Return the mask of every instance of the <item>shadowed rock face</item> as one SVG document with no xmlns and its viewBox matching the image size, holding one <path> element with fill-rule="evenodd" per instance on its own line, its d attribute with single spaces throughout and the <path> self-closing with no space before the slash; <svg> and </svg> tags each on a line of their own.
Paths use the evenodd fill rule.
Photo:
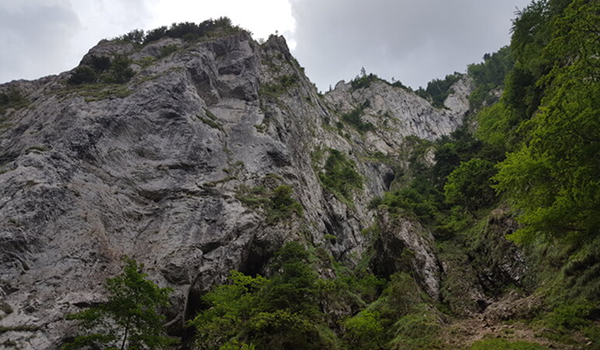
<svg viewBox="0 0 600 350">
<path fill-rule="evenodd" d="M 412 135 L 430 139 L 449 133 L 458 127 L 466 110 L 459 105 L 470 88 L 456 89 L 451 110 L 438 110 L 410 92 L 378 82 L 366 89 L 353 91 L 343 83 L 323 98 L 306 78 L 281 37 L 274 37 L 261 46 L 243 32 L 192 44 L 167 38 L 140 48 L 117 42 L 103 42 L 89 52 L 81 63 L 89 62 L 92 56 L 128 55 L 137 74 L 125 85 L 72 87 L 65 84 L 70 72 L 33 81 L 18 81 L 0 86 L 0 92 L 17 89 L 29 100 L 28 108 L 6 110 L 0 131 L 0 296 L 4 306 L 0 312 L 0 325 L 5 327 L 32 326 L 26 331 L 10 331 L 0 334 L 0 344 L 10 341 L 25 349 L 56 348 L 69 333 L 71 324 L 63 320 L 65 314 L 103 300 L 103 282 L 120 271 L 120 259 L 124 254 L 143 262 L 152 279 L 175 290 L 168 315 L 171 333 L 180 334 L 186 315 L 193 315 L 197 306 L 197 294 L 224 280 L 232 269 L 260 273 L 275 250 L 285 241 L 299 239 L 325 246 L 336 258 L 352 265 L 360 256 L 366 245 L 360 231 L 373 224 L 374 214 L 365 208 L 369 200 L 384 193 L 395 176 L 392 167 L 369 156 L 378 151 L 393 159 L 398 156 L 403 136 Z M 323 189 L 318 178 L 330 149 L 337 149 L 353 161 L 364 180 L 363 190 L 354 191 L 351 205 Z M 281 184 L 292 186 L 294 198 L 305 208 L 302 214 L 267 223 L 267 209 L 249 206 L 243 199 L 247 189 L 263 186 L 268 193 Z M 428 274 L 424 280 L 433 294 L 437 293 L 429 239 L 410 238 L 411 232 L 425 230 L 411 224 L 393 237 L 414 251 L 421 251 L 423 260 L 415 260 L 415 269 Z M 379 127 L 362 135 L 347 125 L 342 134 L 333 127 L 342 115 L 369 99 L 364 118 Z M 179 49 L 164 58 L 160 54 L 170 44 Z M 323 238 L 326 234 L 336 235 L 335 243 Z M 291 84 L 281 83 L 292 76 Z"/>
</svg>

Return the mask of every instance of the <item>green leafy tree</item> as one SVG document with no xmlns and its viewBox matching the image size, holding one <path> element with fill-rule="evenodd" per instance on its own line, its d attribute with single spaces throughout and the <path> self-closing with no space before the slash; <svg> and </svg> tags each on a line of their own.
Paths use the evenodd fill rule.
<svg viewBox="0 0 600 350">
<path fill-rule="evenodd" d="M 197 332 L 197 346 L 201 349 L 218 349 L 223 344 L 244 332 L 244 323 L 248 321 L 254 314 L 259 306 L 260 300 L 257 293 L 263 288 L 268 281 L 267 279 L 258 275 L 255 277 L 247 276 L 240 272 L 236 271 L 232 271 L 227 284 L 218 286 L 210 292 L 203 296 L 203 300 L 211 307 L 206 310 L 198 314 L 190 324 L 196 328 Z"/>
<path fill-rule="evenodd" d="M 147 278 L 146 274 L 142 273 L 143 264 L 139 264 L 134 260 L 125 258 L 124 272 L 116 277 L 107 279 L 106 286 L 109 296 L 108 301 L 98 306 L 67 316 L 69 320 L 80 320 L 83 335 L 78 336 L 71 342 L 62 346 L 62 350 L 76 349 L 86 347 L 105 349 L 160 349 L 177 342 L 163 335 L 165 331 L 163 324 L 165 317 L 157 312 L 157 308 L 168 306 L 168 295 L 172 291 L 168 288 L 160 288 Z"/>
<path fill-rule="evenodd" d="M 494 165 L 489 161 L 477 158 L 472 159 L 463 163 L 450 174 L 444 187 L 446 199 L 449 203 L 462 206 L 468 210 L 472 211 L 490 204 L 495 200 L 495 190 L 491 187 L 492 183 L 490 179 L 495 173 Z"/>
<path fill-rule="evenodd" d="M 344 337 L 348 344 L 350 349 L 382 349 L 385 342 L 385 330 L 380 321 L 381 318 L 379 312 L 365 310 L 353 317 L 347 319 L 342 323 L 345 330 Z"/>
<path fill-rule="evenodd" d="M 544 87 L 545 97 L 540 110 L 528 124 L 528 141 L 516 152 L 508 155 L 507 160 L 500 164 L 496 179 L 499 183 L 497 188 L 508 195 L 514 206 L 522 211 L 520 221 L 526 225 L 512 237 L 521 242 L 531 241 L 540 231 L 557 238 L 572 233 L 583 238 L 591 234 L 597 235 L 600 225 L 600 163 L 597 158 L 600 153 L 600 57 L 600 4 L 596 1 L 575 0 L 561 15 L 554 18 L 552 23 L 556 29 L 550 42 L 543 52 L 546 58 L 555 62 L 553 69 L 538 81 L 538 85 Z"/>
<path fill-rule="evenodd" d="M 190 324 L 196 328 L 197 339 L 196 344 L 197 348 L 210 350 L 225 349 L 250 349 L 254 347 L 261 349 L 321 349 L 330 348 L 329 337 L 323 334 L 323 314 L 318 305 L 318 278 L 309 261 L 310 255 L 302 245 L 296 242 L 291 242 L 286 244 L 278 251 L 272 264 L 275 274 L 270 280 L 258 275 L 254 277 L 236 271 L 232 272 L 227 284 L 218 286 L 206 294 L 203 299 L 209 307 L 197 315 Z"/>
<path fill-rule="evenodd" d="M 265 299 L 267 302 L 267 310 L 287 309 L 294 313 L 299 313 L 308 315 L 317 313 L 316 303 L 317 289 L 316 285 L 318 278 L 315 272 L 309 262 L 309 255 L 305 248 L 298 242 L 290 242 L 286 244 L 277 252 L 274 267 L 280 272 L 272 278 L 271 283 L 266 287 Z"/>
</svg>

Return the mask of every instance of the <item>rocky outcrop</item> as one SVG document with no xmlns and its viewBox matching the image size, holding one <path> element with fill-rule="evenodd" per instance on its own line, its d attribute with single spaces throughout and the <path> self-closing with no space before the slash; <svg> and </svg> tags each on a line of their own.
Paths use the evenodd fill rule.
<svg viewBox="0 0 600 350">
<path fill-rule="evenodd" d="M 450 110 L 453 114 L 457 115 L 462 116 L 466 115 L 469 111 L 470 107 L 469 98 L 470 94 L 474 89 L 474 83 L 472 78 L 467 75 L 458 80 L 450 89 L 450 93 L 444 102 L 444 106 Z"/>
<path fill-rule="evenodd" d="M 0 344 L 9 343 L 24 349 L 55 349 L 69 332 L 71 325 L 63 315 L 103 300 L 103 281 L 119 272 L 121 256 L 126 255 L 144 263 L 151 278 L 161 285 L 173 288 L 172 307 L 168 312 L 171 333 L 180 334 L 186 318 L 195 313 L 199 293 L 222 281 L 232 269 L 259 273 L 282 242 L 297 239 L 325 246 L 335 258 L 352 265 L 366 247 L 361 230 L 373 224 L 374 213 L 366 208 L 369 201 L 387 190 L 395 172 L 381 157 L 397 157 L 404 136 L 413 135 L 430 139 L 452 132 L 461 122 L 461 107 L 438 110 L 410 92 L 379 82 L 356 92 L 344 83 L 325 96 L 319 95 L 290 53 L 283 37 L 273 37 L 261 46 L 245 32 L 190 43 L 167 38 L 140 48 L 118 42 L 102 42 L 83 58 L 84 65 L 94 56 L 127 55 L 136 74 L 127 84 L 68 86 L 69 72 L 31 82 L 20 81 L 0 86 L 0 92 L 16 89 L 30 102 L 26 108 L 6 110 L 0 136 L 0 294 L 2 306 Z M 354 191 L 351 204 L 321 187 L 319 177 L 330 149 L 337 149 L 352 160 L 364 180 L 363 189 Z M 415 253 L 414 267 L 422 272 L 427 292 L 437 294 L 436 274 L 428 237 L 420 236 L 424 231 L 407 223 L 393 228 L 393 237 Z M 267 222 L 268 208 L 251 206 L 244 199 L 249 189 L 261 187 L 265 196 L 282 183 L 293 187 L 293 198 L 304 207 L 303 215 L 293 214 L 277 222 Z M 376 130 L 360 132 L 347 125 L 342 132 L 334 127 L 344 114 L 369 100 L 363 119 L 377 126 Z M 323 238 L 327 234 L 337 236 L 334 243 Z"/>
<path fill-rule="evenodd" d="M 401 217 L 392 218 L 386 210 L 379 210 L 380 235 L 374 245 L 379 254 L 374 259 L 374 270 L 385 277 L 399 271 L 412 272 L 424 291 L 435 300 L 439 300 L 440 284 L 440 267 L 434 249 L 434 239 L 431 233 L 415 220 Z"/>
</svg>

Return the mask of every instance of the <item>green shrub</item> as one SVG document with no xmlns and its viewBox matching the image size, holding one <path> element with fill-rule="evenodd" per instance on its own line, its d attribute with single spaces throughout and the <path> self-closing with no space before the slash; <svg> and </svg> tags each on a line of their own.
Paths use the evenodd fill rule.
<svg viewBox="0 0 600 350">
<path fill-rule="evenodd" d="M 295 75 L 284 75 L 276 78 L 274 83 L 262 85 L 260 91 L 259 90 L 260 95 L 275 98 L 283 94 L 290 88 L 299 84 L 299 78 Z"/>
<path fill-rule="evenodd" d="M 444 187 L 446 201 L 451 204 L 460 205 L 471 211 L 491 204 L 496 198 L 495 190 L 491 186 L 493 183 L 491 179 L 496 173 L 493 162 L 477 158 L 473 158 L 467 162 L 463 163 L 448 176 L 446 185 Z"/>
<path fill-rule="evenodd" d="M 358 76 L 354 79 L 350 81 L 351 86 L 353 90 L 356 90 L 364 88 L 368 88 L 371 84 L 379 79 L 377 75 L 371 73 L 367 75 L 363 69 L 361 77 L 358 77 Z"/>
<path fill-rule="evenodd" d="M 303 207 L 292 197 L 293 189 L 290 185 L 280 185 L 274 189 L 271 193 L 265 188 L 261 186 L 250 189 L 244 186 L 239 188 L 236 198 L 249 207 L 264 210 L 267 224 L 274 224 L 282 220 L 290 218 L 294 214 L 301 216 L 303 213 Z"/>
<path fill-rule="evenodd" d="M 324 349 L 335 348 L 330 344 L 335 341 L 335 337 L 322 322 L 324 316 L 318 305 L 316 298 L 318 294 L 318 277 L 310 261 L 310 253 L 298 242 L 288 242 L 276 253 L 271 267 L 276 273 L 272 278 L 267 279 L 260 276 L 252 277 L 233 270 L 227 284 L 216 287 L 202 298 L 208 307 L 199 313 L 191 323 L 196 329 L 197 339 L 196 346 L 200 349 L 251 349 L 255 346 L 261 349 Z"/>
<path fill-rule="evenodd" d="M 471 109 L 477 110 L 484 106 L 490 106 L 495 103 L 498 98 L 492 94 L 494 90 L 504 85 L 504 80 L 514 66 L 514 58 L 508 45 L 491 54 L 485 54 L 483 57 L 484 62 L 477 64 L 472 64 L 468 66 L 468 74 L 473 78 L 476 87 L 469 97 Z"/>
<path fill-rule="evenodd" d="M 384 328 L 380 322 L 380 316 L 378 312 L 374 311 L 363 311 L 355 316 L 347 319 L 343 323 L 344 331 L 344 338 L 348 344 L 350 349 L 382 349 L 385 342 L 385 335 Z"/>
<path fill-rule="evenodd" d="M 100 82 L 110 84 L 122 84 L 127 82 L 136 74 L 130 67 L 131 61 L 128 57 L 120 55 L 115 57 L 111 60 L 107 57 L 102 57 L 92 56 L 91 61 L 91 65 L 82 65 L 76 68 L 66 82 L 70 85 L 96 84 Z"/>
<path fill-rule="evenodd" d="M 580 330 L 591 324 L 590 317 L 593 312 L 598 312 L 600 309 L 598 305 L 594 305 L 592 302 L 585 300 L 577 300 L 557 307 L 544 318 L 544 322 L 548 327 L 559 331 L 572 330 Z"/>
<path fill-rule="evenodd" d="M 270 198 L 270 205 L 267 212 L 267 223 L 274 223 L 283 219 L 289 218 L 294 213 L 301 216 L 303 212 L 303 208 L 296 200 L 291 197 L 293 190 L 291 186 L 287 185 L 281 185 L 274 189 L 272 196 Z"/>
<path fill-rule="evenodd" d="M 76 68 L 69 78 L 67 82 L 71 85 L 90 84 L 97 82 L 98 74 L 95 69 L 90 66 L 83 65 Z"/>
<path fill-rule="evenodd" d="M 375 208 L 380 205 L 385 205 L 390 213 L 395 215 L 404 214 L 413 215 L 418 219 L 424 222 L 432 222 L 435 218 L 435 216 L 439 210 L 439 204 L 434 200 L 412 187 L 408 187 L 394 191 L 385 193 L 383 198 L 377 198 L 372 200 L 369 204 L 369 208 Z"/>
<path fill-rule="evenodd" d="M 137 44 L 142 44 L 144 40 L 145 36 L 145 34 L 144 30 L 136 29 L 116 38 L 116 40 L 128 41 Z"/>
<path fill-rule="evenodd" d="M 418 312 L 404 316 L 397 321 L 394 326 L 396 330 L 395 338 L 390 342 L 392 349 L 402 350 L 433 349 L 439 348 L 442 342 L 438 337 L 439 332 L 441 327 L 435 317 L 425 306 L 421 305 L 423 309 Z"/>
<path fill-rule="evenodd" d="M 363 190 L 363 179 L 355 170 L 355 163 L 347 158 L 344 154 L 339 151 L 334 149 L 330 149 L 330 154 L 324 166 L 324 172 L 319 173 L 319 178 L 324 188 L 334 194 L 341 201 L 348 203 L 352 203 L 352 192 L 356 190 Z"/>
<path fill-rule="evenodd" d="M 234 34 L 243 30 L 240 27 L 232 25 L 231 20 L 226 17 L 221 17 L 217 19 L 209 19 L 198 24 L 190 22 L 173 23 L 170 27 L 162 26 L 154 29 L 147 32 L 143 39 L 143 45 L 160 39 L 165 37 L 178 38 L 188 41 L 192 41 L 204 37 L 216 34 L 223 35 Z"/>
<path fill-rule="evenodd" d="M 106 74 L 102 76 L 103 82 L 107 83 L 122 84 L 127 82 L 136 74 L 130 67 L 131 61 L 128 57 L 124 56 L 117 56 L 112 59 L 110 68 Z"/>
<path fill-rule="evenodd" d="M 361 117 L 365 107 L 361 106 L 357 108 L 346 114 L 342 115 L 342 120 L 348 123 L 361 133 L 365 133 L 366 132 L 375 130 L 375 126 L 369 122 L 364 122 Z"/>
<path fill-rule="evenodd" d="M 109 57 L 103 56 L 95 56 L 95 55 L 90 57 L 90 66 L 97 72 L 103 72 L 107 70 L 111 67 L 111 61 Z"/>
<path fill-rule="evenodd" d="M 162 58 L 168 56 L 173 53 L 177 51 L 180 48 L 176 45 L 167 45 L 162 48 L 158 56 L 158 58 Z"/>
</svg>

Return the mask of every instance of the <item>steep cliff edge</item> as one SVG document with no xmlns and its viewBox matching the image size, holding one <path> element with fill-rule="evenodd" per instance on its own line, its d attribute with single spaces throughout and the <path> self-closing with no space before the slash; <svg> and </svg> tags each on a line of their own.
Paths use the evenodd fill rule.
<svg viewBox="0 0 600 350">
<path fill-rule="evenodd" d="M 134 77 L 126 83 L 77 85 L 67 84 L 74 71 L 33 81 L 18 81 L 0 86 L 0 92 L 17 91 L 28 102 L 25 108 L 7 108 L 4 112 L 0 137 L 0 244 L 0 294 L 4 307 L 0 343 L 9 340 L 23 349 L 55 348 L 70 331 L 63 315 L 103 300 L 101 287 L 105 279 L 116 274 L 123 254 L 143 262 L 154 280 L 175 290 L 168 315 L 171 333 L 179 334 L 186 318 L 196 312 L 197 294 L 224 280 L 232 268 L 251 273 L 260 272 L 274 252 L 285 241 L 298 239 L 325 246 L 337 260 L 354 265 L 367 245 L 360 231 L 372 225 L 375 213 L 367 209 L 368 202 L 388 189 L 396 170 L 385 160 L 398 158 L 406 135 L 432 139 L 450 133 L 461 124 L 468 87 L 449 97 L 449 110 L 436 109 L 411 92 L 379 82 L 357 91 L 343 82 L 325 97 L 319 94 L 291 55 L 283 37 L 273 37 L 261 46 L 245 32 L 189 42 L 167 38 L 142 46 L 120 41 L 101 42 L 82 59 L 83 66 L 100 57 L 127 58 Z M 326 185 L 328 160 L 336 158 L 360 174 L 360 184 L 345 190 Z M 280 186 L 290 186 L 292 197 L 304 210 L 281 212 L 272 203 Z M 378 126 L 374 129 L 361 130 L 354 121 Z M 423 247 L 423 256 L 432 259 L 430 247 Z M 347 114 L 360 110 L 353 120 Z M 325 235 L 336 236 L 335 241 L 324 239 Z"/>
</svg>

